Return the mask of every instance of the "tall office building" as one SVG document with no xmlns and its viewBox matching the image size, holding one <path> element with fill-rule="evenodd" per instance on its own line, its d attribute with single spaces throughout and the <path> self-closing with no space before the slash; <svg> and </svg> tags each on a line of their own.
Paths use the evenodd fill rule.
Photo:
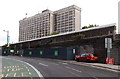
<svg viewBox="0 0 120 79">
<path fill-rule="evenodd" d="M 74 5 L 67 7 L 53 12 L 47 9 L 43 11 L 41 12 L 43 13 L 39 13 L 31 17 L 25 18 L 24 19 L 19 21 L 19 41 L 24 41 L 33 39 L 43 37 L 48 35 L 54 32 L 64 33 L 65 32 L 75 31 L 80 30 L 81 24 L 81 9 L 78 7 Z"/>
<path fill-rule="evenodd" d="M 55 24 L 54 28 L 55 26 L 55 31 L 61 33 L 67 32 L 80 30 L 81 22 L 81 9 L 78 7 L 74 5 L 67 7 L 54 12 L 55 18 Z"/>
<path fill-rule="evenodd" d="M 31 40 L 32 39 L 39 38 L 45 36 L 46 36 L 51 33 L 52 33 L 53 29 L 52 30 L 53 26 L 53 12 L 47 9 L 47 10 L 42 11 L 42 13 L 39 13 L 34 16 L 28 18 L 24 18 L 24 19 L 19 21 L 19 41 Z"/>
</svg>

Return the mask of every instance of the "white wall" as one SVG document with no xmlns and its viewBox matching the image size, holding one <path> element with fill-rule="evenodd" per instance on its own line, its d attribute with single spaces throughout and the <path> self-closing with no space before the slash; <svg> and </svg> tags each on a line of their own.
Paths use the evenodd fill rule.
<svg viewBox="0 0 120 79">
<path fill-rule="evenodd" d="M 118 32 L 120 35 L 120 2 L 119 0 L 118 7 Z"/>
</svg>

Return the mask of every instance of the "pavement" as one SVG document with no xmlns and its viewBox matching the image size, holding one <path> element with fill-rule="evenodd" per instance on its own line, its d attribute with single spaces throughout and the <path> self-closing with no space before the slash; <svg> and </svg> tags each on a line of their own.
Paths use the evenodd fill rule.
<svg viewBox="0 0 120 79">
<path fill-rule="evenodd" d="M 107 64 L 97 63 L 85 63 L 87 64 L 95 66 L 107 68 L 116 70 L 120 71 L 120 65 Z"/>
</svg>

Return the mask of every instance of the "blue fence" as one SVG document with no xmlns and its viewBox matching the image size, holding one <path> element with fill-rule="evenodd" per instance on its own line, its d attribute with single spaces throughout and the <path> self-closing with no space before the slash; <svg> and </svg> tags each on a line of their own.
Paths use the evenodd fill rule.
<svg viewBox="0 0 120 79">
<path fill-rule="evenodd" d="M 24 56 L 29 57 L 33 57 L 48 58 L 55 59 L 70 60 L 74 60 L 75 56 L 75 52 L 74 54 L 73 50 L 77 51 L 77 48 L 73 47 L 60 47 L 62 48 L 58 47 L 60 48 L 41 48 L 29 49 L 17 50 L 13 49 L 15 50 L 14 53 L 18 51 L 20 52 L 18 53 L 23 55 Z M 3 53 L 3 55 L 7 55 L 8 54 L 7 50 L 4 50 Z"/>
</svg>

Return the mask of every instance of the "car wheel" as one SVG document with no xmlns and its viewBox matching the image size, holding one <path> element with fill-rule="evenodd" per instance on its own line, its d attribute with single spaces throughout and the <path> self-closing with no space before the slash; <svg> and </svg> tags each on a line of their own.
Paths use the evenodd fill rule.
<svg viewBox="0 0 120 79">
<path fill-rule="evenodd" d="M 79 62 L 79 59 L 77 57 L 76 61 Z"/>
<path fill-rule="evenodd" d="M 88 58 L 87 61 L 87 62 L 91 62 Z"/>
</svg>

